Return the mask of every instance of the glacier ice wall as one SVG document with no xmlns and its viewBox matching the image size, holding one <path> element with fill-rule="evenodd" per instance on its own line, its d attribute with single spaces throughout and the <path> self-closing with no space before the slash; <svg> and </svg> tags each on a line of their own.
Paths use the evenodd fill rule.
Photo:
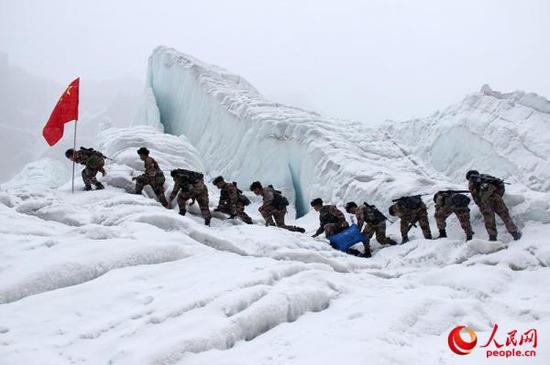
<svg viewBox="0 0 550 365">
<path fill-rule="evenodd" d="M 147 86 L 152 91 L 165 132 L 176 135 L 185 135 L 200 153 L 209 175 L 222 174 L 244 186 L 255 180 L 273 184 L 287 191 L 294 200 L 297 214 L 302 216 L 309 208 L 308 200 L 317 196 L 336 203 L 350 199 L 371 201 L 386 204 L 388 195 L 395 196 L 411 192 L 418 185 L 431 185 L 435 182 L 427 171 L 403 152 L 395 142 L 382 130 L 369 129 L 358 123 L 322 117 L 318 114 L 267 100 L 244 79 L 215 66 L 208 65 L 192 57 L 165 47 L 158 47 L 149 59 Z M 156 118 L 152 112 L 152 120 L 142 116 L 139 123 L 156 125 Z"/>
<path fill-rule="evenodd" d="M 177 136 L 185 135 L 200 156 L 205 171 L 211 176 L 221 174 L 245 187 L 256 179 L 283 189 L 293 201 L 298 217 L 309 211 L 309 200 L 318 196 L 337 205 L 349 200 L 373 202 L 384 210 L 391 204 L 391 198 L 413 193 L 432 193 L 441 188 L 465 188 L 465 171 L 473 168 L 505 178 L 514 184 L 508 188 L 507 203 L 522 220 L 548 221 L 550 216 L 550 135 L 547 131 L 550 124 L 550 102 L 543 97 L 522 92 L 503 94 L 484 86 L 480 92 L 468 96 L 461 102 L 429 117 L 400 123 L 392 122 L 373 128 L 354 122 L 325 117 L 315 113 L 267 100 L 243 78 L 218 67 L 206 64 L 190 56 L 166 47 L 157 47 L 149 59 L 146 101 L 138 122 Z"/>
</svg>

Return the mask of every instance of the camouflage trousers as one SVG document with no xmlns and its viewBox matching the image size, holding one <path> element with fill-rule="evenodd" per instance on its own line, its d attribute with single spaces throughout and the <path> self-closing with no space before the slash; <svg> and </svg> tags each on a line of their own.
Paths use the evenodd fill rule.
<svg viewBox="0 0 550 365">
<path fill-rule="evenodd" d="M 436 207 L 435 213 L 434 215 L 436 220 L 437 226 L 439 230 L 446 230 L 446 220 L 450 215 L 454 213 L 457 217 L 462 228 L 467 235 L 473 233 L 470 221 L 470 210 L 467 208 L 460 209 L 456 209 L 444 207 Z"/>
<path fill-rule="evenodd" d="M 235 215 L 241 219 L 244 222 L 249 224 L 252 223 L 252 219 L 246 214 L 244 205 L 242 202 L 238 202 L 235 207 Z M 220 212 L 228 214 L 232 214 L 229 204 L 223 204 L 217 208 Z"/>
<path fill-rule="evenodd" d="M 157 179 L 157 178 L 145 175 L 141 175 L 136 178 L 135 194 L 141 194 L 145 186 L 150 185 L 152 188 L 158 200 L 163 206 L 167 207 L 168 205 L 164 192 L 164 179 Z"/>
<path fill-rule="evenodd" d="M 186 211 L 186 204 L 189 199 L 193 199 L 198 203 L 201 213 L 202 217 L 205 219 L 211 219 L 211 213 L 209 207 L 209 197 L 207 188 L 203 183 L 194 185 L 193 189 L 189 191 L 180 191 L 177 197 L 177 201 L 180 211 Z"/>
<path fill-rule="evenodd" d="M 497 233 L 495 213 L 501 218 L 508 232 L 513 233 L 518 232 L 518 228 L 511 217 L 509 211 L 504 202 L 501 196 L 497 194 L 493 194 L 487 201 L 482 202 L 479 206 L 481 212 L 483 216 L 486 229 L 489 235 L 493 236 L 497 236 Z"/>
<path fill-rule="evenodd" d="M 100 183 L 96 180 L 96 176 L 99 171 L 99 170 L 88 167 L 85 167 L 82 171 L 81 175 L 86 188 L 91 188 L 92 184 L 96 186 Z"/>
<path fill-rule="evenodd" d="M 427 211 L 425 208 L 419 208 L 414 210 L 409 210 L 401 216 L 400 225 L 400 229 L 402 237 L 407 237 L 410 230 L 417 221 L 419 224 L 425 238 L 432 238 L 429 223 Z"/>
<path fill-rule="evenodd" d="M 299 232 L 303 230 L 299 227 L 286 225 L 284 219 L 287 212 L 286 208 L 282 209 L 276 209 L 269 207 L 263 206 L 258 209 L 262 216 L 266 222 L 266 226 L 275 226 L 292 231 L 297 231 Z"/>
<path fill-rule="evenodd" d="M 345 226 L 335 223 L 328 223 L 323 226 L 325 237 L 329 238 L 331 236 L 339 233 L 349 227 L 349 226 L 346 222 Z"/>
<path fill-rule="evenodd" d="M 370 241 L 373 235 L 376 235 L 376 240 L 381 244 L 396 244 L 396 242 L 390 238 L 386 236 L 386 222 L 383 221 L 377 224 L 367 223 L 365 227 L 362 232 Z"/>
</svg>

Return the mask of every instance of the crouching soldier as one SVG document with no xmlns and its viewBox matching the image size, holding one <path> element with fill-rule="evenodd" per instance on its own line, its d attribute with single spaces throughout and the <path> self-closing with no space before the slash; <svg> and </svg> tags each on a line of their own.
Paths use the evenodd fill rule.
<svg viewBox="0 0 550 365">
<path fill-rule="evenodd" d="M 319 213 L 320 226 L 312 237 L 316 237 L 323 233 L 325 234 L 325 237 L 329 238 L 334 235 L 341 232 L 349 227 L 344 215 L 335 205 L 324 205 L 321 198 L 315 198 L 310 203 L 314 210 Z M 365 253 L 361 255 L 360 252 L 350 248 L 347 252 L 356 256 L 371 257 L 371 252 L 369 243 L 369 239 L 365 237 L 362 242 L 364 246 Z"/>
<path fill-rule="evenodd" d="M 292 231 L 304 233 L 305 229 L 295 226 L 285 225 L 284 218 L 287 212 L 288 200 L 282 195 L 280 191 L 274 189 L 271 185 L 264 187 L 262 185 L 259 181 L 256 181 L 251 184 L 250 189 L 255 195 L 263 197 L 263 204 L 259 209 L 259 211 L 266 222 L 266 226 L 275 226 Z"/>
<path fill-rule="evenodd" d="M 238 189 L 235 183 L 231 183 L 225 182 L 223 176 L 218 176 L 213 180 L 213 184 L 217 186 L 220 190 L 220 197 L 218 207 L 213 210 L 228 214 L 229 214 L 230 218 L 239 217 L 244 222 L 248 224 L 252 224 L 252 220 L 245 212 L 245 206 L 250 204 L 250 200 Z"/>
<path fill-rule="evenodd" d="M 150 185 L 152 188 L 159 201 L 164 207 L 168 207 L 168 203 L 164 194 L 165 190 L 164 188 L 165 178 L 163 171 L 160 168 L 158 164 L 153 158 L 149 156 L 150 152 L 147 148 L 142 147 L 136 151 L 143 162 L 144 160 L 145 173 L 131 179 L 136 181 L 135 194 L 141 194 L 145 185 Z"/>
<path fill-rule="evenodd" d="M 470 211 L 468 207 L 470 200 L 471 199 L 462 193 L 469 191 L 459 191 L 447 190 L 438 192 L 434 195 L 435 209 L 435 217 L 438 229 L 439 229 L 439 238 L 443 238 L 447 237 L 446 228 L 446 220 L 453 212 L 457 217 L 460 224 L 466 235 L 466 241 L 472 240 L 473 233 L 470 221 Z"/>
<path fill-rule="evenodd" d="M 509 233 L 513 236 L 514 240 L 518 240 L 522 237 L 521 233 L 511 217 L 509 211 L 502 198 L 505 191 L 505 186 L 502 180 L 486 174 L 481 174 L 475 170 L 471 170 L 466 173 L 466 178 L 469 182 L 469 190 L 475 203 L 477 204 L 484 218 L 485 226 L 488 233 L 490 241 L 497 241 L 497 231 L 496 227 L 495 212 L 502 219 Z"/>
<path fill-rule="evenodd" d="M 427 209 L 426 205 L 422 202 L 420 195 L 415 196 L 403 197 L 393 200 L 394 204 L 389 209 L 389 214 L 400 218 L 400 229 L 402 237 L 402 243 L 405 243 L 409 241 L 408 234 L 412 226 L 416 226 L 415 224 L 418 222 L 426 239 L 432 239 L 432 236 L 429 224 Z"/>
<path fill-rule="evenodd" d="M 72 161 L 86 166 L 82 171 L 81 175 L 85 186 L 85 191 L 92 190 L 91 184 L 95 185 L 96 190 L 104 189 L 104 185 L 96 179 L 97 172 L 101 172 L 104 177 L 106 173 L 104 169 L 105 161 L 105 157 L 102 153 L 91 148 L 87 148 L 81 147 L 79 151 L 75 151 L 74 149 L 69 149 L 65 152 L 65 156 Z"/>
<path fill-rule="evenodd" d="M 370 205 L 366 203 L 358 207 L 355 202 L 348 202 L 345 207 L 347 213 L 351 214 L 355 214 L 357 221 L 357 225 L 360 230 L 363 228 L 362 232 L 369 240 L 375 233 L 377 241 L 381 244 L 395 245 L 397 242 L 386 236 L 386 223 L 387 217 L 382 214 L 374 205 Z"/>
<path fill-rule="evenodd" d="M 314 210 L 319 213 L 320 226 L 312 237 L 316 237 L 325 232 L 325 237 L 329 237 L 340 232 L 349 227 L 344 215 L 335 205 L 324 205 L 324 204 L 321 198 L 315 198 L 310 203 Z"/>
<path fill-rule="evenodd" d="M 179 208 L 179 214 L 184 215 L 187 213 L 186 204 L 189 199 L 197 202 L 200 208 L 201 214 L 204 219 L 205 225 L 210 226 L 211 214 L 209 207 L 209 199 L 208 190 L 204 182 L 204 177 L 202 173 L 183 169 L 176 169 L 171 171 L 171 175 L 174 181 L 174 187 L 170 196 L 170 204 L 177 195 L 177 201 Z"/>
</svg>

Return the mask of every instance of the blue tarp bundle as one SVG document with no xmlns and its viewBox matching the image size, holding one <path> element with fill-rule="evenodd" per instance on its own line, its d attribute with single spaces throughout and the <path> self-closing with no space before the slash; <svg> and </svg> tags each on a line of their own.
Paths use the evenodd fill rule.
<svg viewBox="0 0 550 365">
<path fill-rule="evenodd" d="M 337 234 L 330 236 L 329 240 L 332 247 L 339 250 L 343 252 L 347 252 L 350 247 L 358 243 L 364 241 L 365 237 L 361 232 L 356 224 L 352 224 L 350 227 Z"/>
</svg>

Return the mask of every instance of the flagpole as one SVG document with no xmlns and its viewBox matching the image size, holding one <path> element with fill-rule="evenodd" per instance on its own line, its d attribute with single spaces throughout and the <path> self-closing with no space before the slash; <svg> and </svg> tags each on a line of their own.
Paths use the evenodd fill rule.
<svg viewBox="0 0 550 365">
<path fill-rule="evenodd" d="M 76 155 L 76 141 L 77 125 L 78 121 L 76 118 L 75 123 L 74 133 L 73 144 L 73 156 L 72 175 L 72 192 L 74 195 L 74 181 L 75 167 L 76 161 L 75 163 Z"/>
</svg>

